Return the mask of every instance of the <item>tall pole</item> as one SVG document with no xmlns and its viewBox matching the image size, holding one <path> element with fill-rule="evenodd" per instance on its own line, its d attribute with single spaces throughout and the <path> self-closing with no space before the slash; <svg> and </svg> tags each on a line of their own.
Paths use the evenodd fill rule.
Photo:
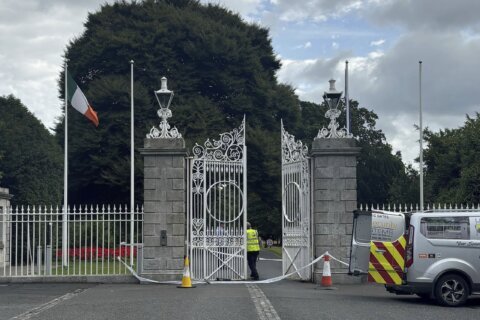
<svg viewBox="0 0 480 320">
<path fill-rule="evenodd" d="M 134 61 L 132 60 L 130 61 L 131 67 L 131 155 L 130 153 L 131 159 L 131 163 L 130 192 L 130 207 L 131 211 L 130 232 L 130 264 L 133 268 L 134 261 L 133 257 L 134 251 L 134 216 L 135 212 L 134 193 L 134 86 L 133 78 L 134 74 Z"/>
<path fill-rule="evenodd" d="M 419 114 L 420 132 L 420 162 L 419 166 L 420 184 L 420 210 L 423 211 L 424 209 L 424 200 L 423 177 L 423 125 L 422 120 L 423 122 L 422 115 L 422 61 L 419 61 L 419 108 L 420 116 Z"/>
<path fill-rule="evenodd" d="M 68 231 L 67 233 L 68 223 L 67 221 L 68 217 L 68 154 L 68 75 L 68 61 L 66 58 L 65 65 L 65 87 L 64 110 L 65 114 L 64 121 L 64 181 L 64 196 L 62 232 L 62 256 L 63 266 L 66 267 L 68 266 L 68 242 Z"/>
<path fill-rule="evenodd" d="M 349 102 L 348 83 L 348 60 L 346 60 L 345 65 L 345 92 L 346 112 L 346 126 L 347 134 L 350 134 L 350 115 Z"/>
</svg>

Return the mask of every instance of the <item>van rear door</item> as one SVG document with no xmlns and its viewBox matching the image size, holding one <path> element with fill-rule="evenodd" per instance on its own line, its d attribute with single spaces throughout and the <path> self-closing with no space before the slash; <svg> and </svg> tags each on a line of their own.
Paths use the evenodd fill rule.
<svg viewBox="0 0 480 320">
<path fill-rule="evenodd" d="M 369 257 L 371 237 L 372 227 L 372 211 L 360 211 L 354 211 L 351 250 L 349 268 L 349 274 L 356 275 L 367 274 L 369 266 Z"/>
<path fill-rule="evenodd" d="M 355 275 L 364 274 L 368 274 L 368 281 L 373 282 L 387 284 L 402 284 L 405 261 L 404 259 L 406 240 L 404 236 L 405 226 L 405 216 L 400 213 L 381 211 L 356 211 L 354 215 L 349 273 Z"/>
</svg>

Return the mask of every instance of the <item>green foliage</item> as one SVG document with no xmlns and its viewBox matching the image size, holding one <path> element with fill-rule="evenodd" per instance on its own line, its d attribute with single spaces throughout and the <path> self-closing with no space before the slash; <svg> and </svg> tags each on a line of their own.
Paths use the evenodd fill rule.
<svg viewBox="0 0 480 320">
<path fill-rule="evenodd" d="M 3 176 L 3 172 L 1 170 L 0 173 L 0 182 L 1 184 L 1 180 Z M 0 153 L 0 162 L 1 162 L 3 157 L 3 153 L 1 151 Z M 1 130 L 1 124 L 0 126 L 0 132 Z"/>
<path fill-rule="evenodd" d="M 399 200 L 406 201 L 398 192 L 396 183 L 400 180 L 407 180 L 405 167 L 401 159 L 400 154 L 392 155 L 392 148 L 386 141 L 384 133 L 380 130 L 375 128 L 377 116 L 373 111 L 360 107 L 357 101 L 351 99 L 350 104 L 351 133 L 357 138 L 357 144 L 361 149 L 357 164 L 358 202 L 363 204 L 370 203 L 385 203 L 388 199 L 393 200 L 391 193 Z M 309 102 L 301 102 L 301 123 L 297 129 L 298 137 L 308 141 L 317 135 L 319 128 L 327 127 L 329 120 L 324 117 L 327 107 L 324 102 L 320 105 Z M 343 110 L 342 115 L 338 120 L 341 128 L 345 126 L 345 110 Z"/>
<path fill-rule="evenodd" d="M 425 139 L 429 147 L 425 150 L 424 155 L 426 169 L 425 176 L 425 183 L 426 201 L 440 203 L 476 203 L 480 202 L 480 116 L 477 112 L 475 119 L 468 116 L 463 127 L 451 130 L 447 129 L 434 133 L 428 130 L 425 131 Z"/>
<path fill-rule="evenodd" d="M 2 185 L 9 188 L 12 195 L 12 204 L 31 205 L 43 204 L 48 205 L 61 203 L 63 186 L 62 181 L 63 165 L 62 152 L 54 138 L 35 116 L 27 110 L 21 101 L 10 95 L 5 97 L 0 97 L 0 138 L 0 146 L 3 156 L 0 160 L 0 169 L 3 173 Z"/>
<path fill-rule="evenodd" d="M 197 142 L 201 144 L 208 138 L 218 139 L 219 134 L 239 126 L 245 114 L 247 120 L 249 216 L 256 225 L 267 228 L 271 222 L 279 233 L 280 227 L 280 117 L 292 124 L 297 122 L 300 105 L 291 88 L 277 83 L 274 75 L 281 65 L 273 53 L 267 29 L 244 23 L 239 16 L 215 5 L 202 5 L 195 1 L 146 1 L 137 3 L 117 3 L 103 6 L 100 11 L 89 15 L 84 34 L 70 43 L 65 54 L 69 61 L 69 70 L 99 115 L 100 125 L 96 128 L 78 112 L 69 108 L 69 197 L 72 203 L 125 203 L 129 200 L 130 96 L 130 59 L 135 60 L 135 148 L 142 147 L 145 134 L 160 121 L 156 114 L 158 107 L 152 92 L 160 87 L 160 77 L 167 76 L 169 89 L 176 91 L 172 105 L 173 116 L 169 121 L 171 125 L 175 125 L 185 138 L 189 150 Z M 141 155 L 136 151 L 136 201 L 141 204 L 143 196 L 143 167 Z M 56 127 L 58 141 L 63 141 L 63 122 Z M 59 89 L 63 98 L 63 76 L 60 76 Z M 263 217 L 270 217 L 267 225 Z"/>
<path fill-rule="evenodd" d="M 219 134 L 239 126 L 245 114 L 248 151 L 248 218 L 263 233 L 277 235 L 281 232 L 281 218 L 280 118 L 284 121 L 287 129 L 306 142 L 316 136 L 320 127 L 328 124 L 324 118 L 325 106 L 299 101 L 291 87 L 277 83 L 275 75 L 281 65 L 273 52 L 267 29 L 243 22 L 239 16 L 216 5 L 202 5 L 197 1 L 148 0 L 143 2 L 105 4 L 100 11 L 89 15 L 84 34 L 70 43 L 65 54 L 69 61 L 69 70 L 99 115 L 100 125 L 97 129 L 78 112 L 69 110 L 69 188 L 71 203 L 123 203 L 129 200 L 130 98 L 130 59 L 135 60 L 135 148 L 142 147 L 145 134 L 160 121 L 156 115 L 158 107 L 152 92 L 160 87 L 160 77 L 167 76 L 169 89 L 176 91 L 172 106 L 173 116 L 168 122 L 177 127 L 185 138 L 189 150 L 197 142 L 201 144 L 208 138 L 218 139 Z M 369 181 L 360 185 L 359 198 L 366 202 L 384 201 L 387 197 L 392 179 L 389 174 L 401 174 L 403 166 L 399 157 L 393 156 L 382 132 L 375 129 L 376 115 L 352 101 L 353 133 L 359 137 L 362 154 L 359 161 L 359 177 Z M 136 201 L 141 204 L 143 197 L 143 160 L 137 151 L 135 160 L 136 176 Z M 63 141 L 63 123 L 59 123 L 56 129 L 58 141 Z M 62 97 L 64 84 L 60 75 L 59 90 Z"/>
<path fill-rule="evenodd" d="M 409 164 L 401 171 L 393 177 L 390 187 L 388 199 L 388 203 L 397 204 L 415 204 L 419 203 L 419 176 L 417 171 Z"/>
</svg>

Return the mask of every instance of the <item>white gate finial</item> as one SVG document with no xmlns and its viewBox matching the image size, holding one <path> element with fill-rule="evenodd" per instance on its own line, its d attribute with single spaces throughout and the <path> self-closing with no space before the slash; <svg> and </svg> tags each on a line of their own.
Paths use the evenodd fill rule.
<svg viewBox="0 0 480 320">
<path fill-rule="evenodd" d="M 245 133 L 245 117 L 244 117 L 240 126 L 241 127 L 236 128 L 229 132 L 222 133 L 219 140 L 213 140 L 207 139 L 203 146 L 196 143 L 192 150 L 194 158 L 197 159 L 205 158 L 207 160 L 230 161 L 238 161 L 244 159 Z"/>
<path fill-rule="evenodd" d="M 172 117 L 172 112 L 170 108 L 170 105 L 175 93 L 167 88 L 167 78 L 162 76 L 161 81 L 161 89 L 154 91 L 157 101 L 160 105 L 160 109 L 158 109 L 157 114 L 161 119 L 161 123 L 159 124 L 159 128 L 153 127 L 150 131 L 150 133 L 146 135 L 147 138 L 162 139 L 182 138 L 182 135 L 178 131 L 176 127 L 171 128 L 170 124 L 168 123 L 167 119 Z"/>
<path fill-rule="evenodd" d="M 298 140 L 296 141 L 294 136 L 286 131 L 283 124 L 283 120 L 281 120 L 281 134 L 282 156 L 282 163 L 288 163 L 295 162 L 303 160 L 308 159 L 308 146 L 303 145 L 302 141 Z"/>
<path fill-rule="evenodd" d="M 324 92 L 323 98 L 328 107 L 329 108 L 325 114 L 326 119 L 327 118 L 331 120 L 327 128 L 324 127 L 320 129 L 316 138 L 316 139 L 323 138 L 351 138 L 352 134 L 348 132 L 346 128 L 339 128 L 340 125 L 338 124 L 337 119 L 340 115 L 342 111 L 338 109 L 339 104 L 340 106 L 341 97 L 343 93 L 336 90 L 335 85 L 335 80 L 329 80 L 330 87 L 328 92 Z"/>
</svg>

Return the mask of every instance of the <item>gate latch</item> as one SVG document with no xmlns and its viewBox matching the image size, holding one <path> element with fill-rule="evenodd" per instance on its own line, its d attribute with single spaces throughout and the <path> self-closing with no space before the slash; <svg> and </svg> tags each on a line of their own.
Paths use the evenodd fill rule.
<svg viewBox="0 0 480 320">
<path fill-rule="evenodd" d="M 161 230 L 160 233 L 160 246 L 167 246 L 167 230 Z"/>
</svg>

